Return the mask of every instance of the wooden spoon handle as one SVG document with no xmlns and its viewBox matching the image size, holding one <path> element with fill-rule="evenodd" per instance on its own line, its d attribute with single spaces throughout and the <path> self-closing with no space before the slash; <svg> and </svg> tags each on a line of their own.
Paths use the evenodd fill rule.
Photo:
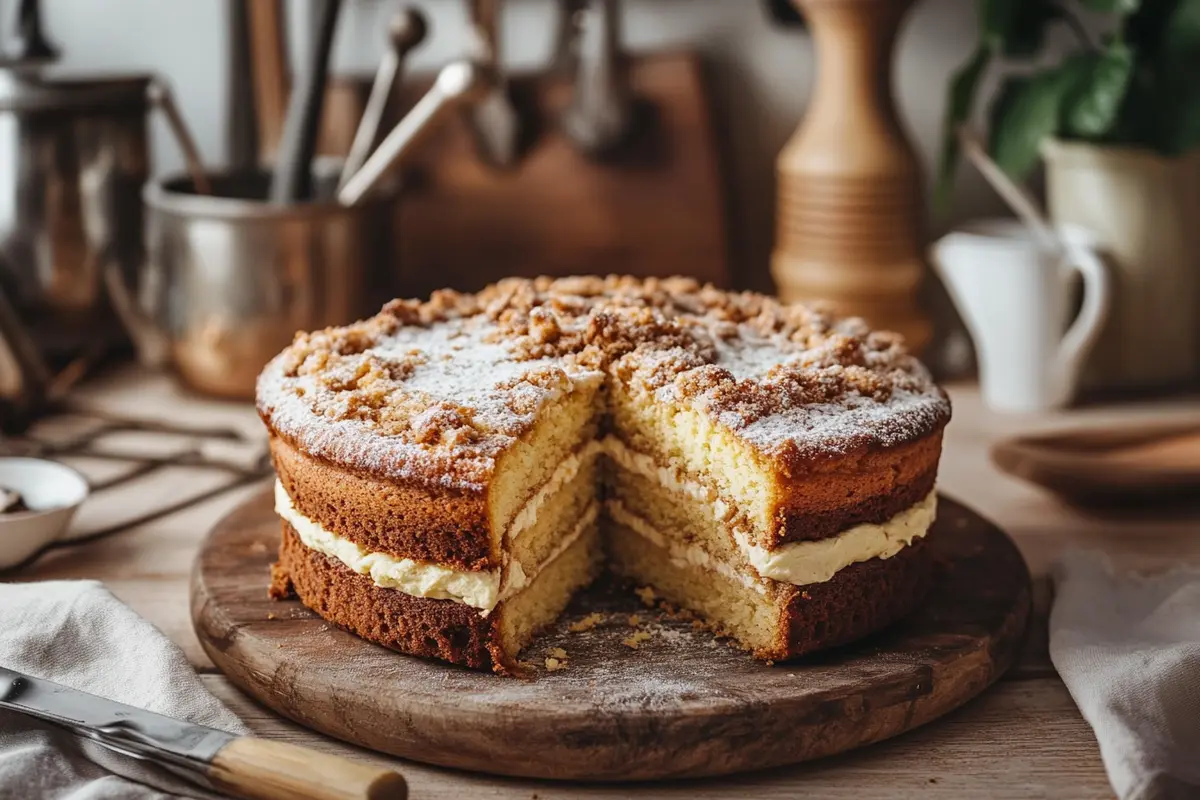
<svg viewBox="0 0 1200 800">
<path fill-rule="evenodd" d="M 249 737 L 233 740 L 217 753 L 208 772 L 209 779 L 222 791 L 250 800 L 406 800 L 408 786 L 401 775 L 388 769 L 370 766 L 340 757 L 293 745 Z"/>
</svg>

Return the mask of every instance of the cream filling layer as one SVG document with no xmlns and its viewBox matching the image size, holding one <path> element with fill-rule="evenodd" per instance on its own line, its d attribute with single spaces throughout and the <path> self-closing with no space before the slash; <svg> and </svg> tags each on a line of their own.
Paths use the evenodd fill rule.
<svg viewBox="0 0 1200 800">
<path fill-rule="evenodd" d="M 541 509 L 591 462 L 595 460 L 603 448 L 602 441 L 591 440 L 577 451 L 564 458 L 551 475 L 542 485 L 526 502 L 514 517 L 508 528 L 508 539 L 514 539 L 535 524 Z"/>
<path fill-rule="evenodd" d="M 299 512 L 281 482 L 277 480 L 275 487 L 275 512 L 294 529 L 305 546 L 338 560 L 357 573 L 370 576 L 377 587 L 398 590 L 411 596 L 449 600 L 465 604 L 481 610 L 486 615 L 501 601 L 514 595 L 533 581 L 539 571 L 550 564 L 584 534 L 595 521 L 599 511 L 599 503 L 593 503 L 583 515 L 571 533 L 564 537 L 558 546 L 536 571 L 529 573 L 517 562 L 510 562 L 507 581 L 502 581 L 502 570 L 474 571 L 456 570 L 439 564 L 398 557 L 384 553 L 368 551 L 355 543 L 328 530 Z"/>
<path fill-rule="evenodd" d="M 857 525 L 827 539 L 790 543 L 770 551 L 755 544 L 745 531 L 734 529 L 734 537 L 750 563 L 761 577 L 797 585 L 820 583 L 830 580 L 837 572 L 853 564 L 877 558 L 889 559 L 917 539 L 926 535 L 936 518 L 937 501 L 936 492 L 931 492 L 922 501 L 881 523 Z"/>
<path fill-rule="evenodd" d="M 608 516 L 613 522 L 629 530 L 660 548 L 667 551 L 669 559 L 677 566 L 683 568 L 692 568 L 697 567 L 717 573 L 735 582 L 740 583 L 760 593 L 765 593 L 766 589 L 761 583 L 741 572 L 726 562 L 713 557 L 708 551 L 694 544 L 689 544 L 667 537 L 643 518 L 627 509 L 619 500 L 609 499 L 605 503 L 605 509 Z"/>
<path fill-rule="evenodd" d="M 916 539 L 927 534 L 936 517 L 936 493 L 932 492 L 922 500 L 882 523 L 858 525 L 827 539 L 786 544 L 773 550 L 768 550 L 756 544 L 749 532 L 736 526 L 732 528 L 734 539 L 750 564 L 761 577 L 796 585 L 827 582 L 840 570 L 855 563 L 875 558 L 888 559 Z M 607 437 L 602 445 L 605 455 L 621 468 L 657 482 L 666 488 L 712 506 L 714 518 L 717 522 L 731 524 L 733 510 L 712 487 L 688 477 L 675 467 L 662 464 L 651 456 L 631 449 L 615 437 Z M 698 556 L 693 556 L 687 561 L 699 565 Z M 649 525 L 638 518 L 645 529 Z M 643 531 L 630 525 L 635 532 Z"/>
</svg>

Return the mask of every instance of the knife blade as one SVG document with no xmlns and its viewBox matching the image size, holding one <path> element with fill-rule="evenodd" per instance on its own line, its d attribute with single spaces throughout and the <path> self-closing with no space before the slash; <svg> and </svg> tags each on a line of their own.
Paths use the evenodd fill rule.
<svg viewBox="0 0 1200 800">
<path fill-rule="evenodd" d="M 309 798 L 313 800 L 403 800 L 408 795 L 405 781 L 398 773 L 297 746 L 236 735 L 176 719 L 97 696 L 0 666 L 0 708 L 15 711 L 49 722 L 125 755 L 155 762 L 177 774 L 182 770 L 200 783 L 249 800 L 280 800 L 284 798 Z"/>
</svg>

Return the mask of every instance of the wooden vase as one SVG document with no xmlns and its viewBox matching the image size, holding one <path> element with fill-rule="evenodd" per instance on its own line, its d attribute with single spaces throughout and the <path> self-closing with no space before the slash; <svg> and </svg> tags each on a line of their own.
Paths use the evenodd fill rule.
<svg viewBox="0 0 1200 800">
<path fill-rule="evenodd" d="M 862 316 L 875 327 L 903 333 L 911 349 L 918 352 L 929 340 L 932 326 L 917 306 L 916 294 L 924 275 L 924 209 L 919 162 L 899 123 L 891 93 L 891 60 L 899 24 L 914 0 L 792 0 L 807 19 L 815 41 L 817 57 L 816 83 L 811 104 L 799 129 L 778 156 L 777 233 L 771 268 L 780 296 L 786 300 L 828 300 L 841 312 Z"/>
</svg>

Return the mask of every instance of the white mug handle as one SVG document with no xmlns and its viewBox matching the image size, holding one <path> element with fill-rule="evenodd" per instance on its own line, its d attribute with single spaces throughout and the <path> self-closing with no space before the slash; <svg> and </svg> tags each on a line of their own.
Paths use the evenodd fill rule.
<svg viewBox="0 0 1200 800">
<path fill-rule="evenodd" d="M 1062 368 L 1074 374 L 1079 370 L 1082 361 L 1099 335 L 1108 313 L 1111 301 L 1111 279 L 1107 268 L 1091 247 L 1062 236 L 1066 262 L 1070 268 L 1080 274 L 1083 280 L 1083 300 L 1078 316 L 1064 335 L 1059 348 L 1059 360 Z"/>
</svg>

